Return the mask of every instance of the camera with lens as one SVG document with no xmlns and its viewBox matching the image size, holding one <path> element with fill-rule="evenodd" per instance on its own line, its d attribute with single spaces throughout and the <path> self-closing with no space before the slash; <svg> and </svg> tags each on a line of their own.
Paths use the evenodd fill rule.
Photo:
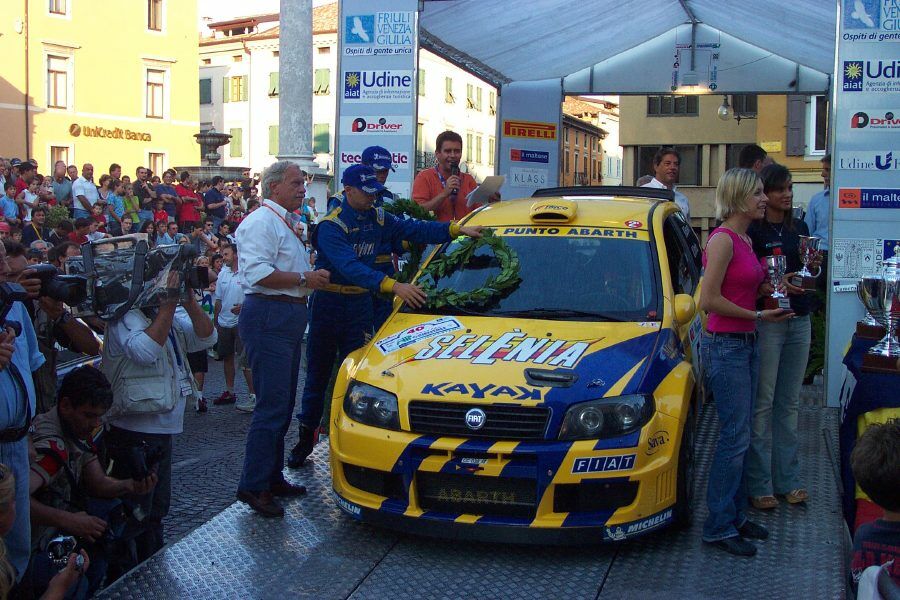
<svg viewBox="0 0 900 600">
<path fill-rule="evenodd" d="M 75 306 L 84 302 L 87 297 L 87 278 L 81 275 L 62 275 L 57 268 L 50 264 L 37 264 L 28 268 L 34 273 L 30 276 L 41 280 L 40 296 L 54 299 L 71 306 Z"/>
<path fill-rule="evenodd" d="M 74 536 L 57 536 L 49 541 L 47 545 L 47 554 L 55 570 L 60 571 L 66 567 L 69 555 L 75 552 L 78 548 L 78 542 Z M 76 570 L 81 571 L 84 564 L 84 557 L 79 554 L 76 557 Z"/>
<path fill-rule="evenodd" d="M 157 468 L 163 457 L 163 450 L 158 446 L 149 446 L 145 441 L 139 445 L 131 446 L 123 449 L 123 453 L 121 459 L 125 461 L 127 471 L 133 479 L 143 479 L 149 476 Z"/>
<path fill-rule="evenodd" d="M 87 277 L 87 300 L 79 306 L 78 314 L 94 314 L 104 320 L 118 320 L 131 308 L 154 308 L 164 302 L 176 300 L 187 301 L 194 290 L 201 290 L 210 285 L 207 268 L 193 265 L 198 252 L 193 246 L 180 244 L 163 245 L 150 249 L 146 234 L 131 234 L 123 236 L 93 241 L 82 246 L 82 257 L 70 257 L 66 263 L 69 274 Z"/>
</svg>

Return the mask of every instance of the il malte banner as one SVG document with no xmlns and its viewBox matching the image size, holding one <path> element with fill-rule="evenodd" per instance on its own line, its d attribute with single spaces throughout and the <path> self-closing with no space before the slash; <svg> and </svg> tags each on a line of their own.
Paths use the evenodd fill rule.
<svg viewBox="0 0 900 600">
<path fill-rule="evenodd" d="M 341 190 L 340 178 L 347 167 L 360 162 L 362 150 L 375 144 L 384 147 L 392 154 L 395 171 L 390 174 L 386 185 L 397 196 L 409 198 L 414 171 L 414 159 L 416 128 L 417 29 L 417 0 L 382 0 L 376 3 L 362 0 L 343 0 L 339 5 L 339 54 L 338 112 L 335 155 L 335 190 Z"/>
</svg>

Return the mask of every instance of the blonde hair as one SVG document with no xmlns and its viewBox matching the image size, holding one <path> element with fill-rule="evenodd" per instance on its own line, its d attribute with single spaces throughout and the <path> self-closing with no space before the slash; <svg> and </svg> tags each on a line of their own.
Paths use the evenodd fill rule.
<svg viewBox="0 0 900 600">
<path fill-rule="evenodd" d="M 15 499 L 15 477 L 10 468 L 4 464 L 0 463 L 0 513 L 4 513 L 9 510 Z M 1 537 L 0 539 L 0 599 L 5 600 L 16 578 L 15 570 L 7 558 L 7 549 Z"/>
<path fill-rule="evenodd" d="M 746 200 L 754 195 L 758 186 L 762 185 L 761 180 L 756 172 L 750 169 L 740 168 L 733 168 L 725 172 L 719 180 L 716 191 L 716 218 L 723 221 L 738 212 L 745 212 Z"/>
</svg>

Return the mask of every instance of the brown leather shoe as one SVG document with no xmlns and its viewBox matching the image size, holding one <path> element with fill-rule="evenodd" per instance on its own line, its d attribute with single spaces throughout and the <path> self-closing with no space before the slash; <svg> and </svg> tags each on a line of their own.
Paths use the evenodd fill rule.
<svg viewBox="0 0 900 600">
<path fill-rule="evenodd" d="M 268 518 L 283 517 L 285 513 L 284 509 L 274 501 L 273 493 L 270 491 L 263 491 L 256 493 L 240 489 L 237 493 L 237 499 L 242 502 L 248 504 L 251 508 L 264 517 Z"/>
<path fill-rule="evenodd" d="M 273 496 L 280 497 L 296 497 L 305 495 L 307 491 L 306 487 L 302 485 L 294 485 L 285 480 L 281 481 L 270 485 L 270 491 Z"/>
</svg>

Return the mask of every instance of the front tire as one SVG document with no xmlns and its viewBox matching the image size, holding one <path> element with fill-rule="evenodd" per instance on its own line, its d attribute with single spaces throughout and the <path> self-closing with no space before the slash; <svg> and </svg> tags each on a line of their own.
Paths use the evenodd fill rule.
<svg viewBox="0 0 900 600">
<path fill-rule="evenodd" d="M 695 446 L 696 420 L 694 406 L 689 409 L 683 429 L 679 451 L 676 492 L 676 502 L 673 515 L 674 527 L 681 529 L 687 528 L 692 524 L 696 466 L 695 457 Z"/>
</svg>

